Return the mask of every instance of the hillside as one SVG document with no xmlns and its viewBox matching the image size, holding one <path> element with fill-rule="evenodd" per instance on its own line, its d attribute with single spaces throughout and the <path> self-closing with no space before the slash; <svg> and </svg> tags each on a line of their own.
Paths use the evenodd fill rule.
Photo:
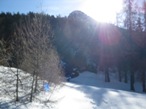
<svg viewBox="0 0 146 109">
<path fill-rule="evenodd" d="M 57 97 L 61 95 L 60 99 L 56 106 L 57 108 L 55 109 L 129 109 L 145 109 L 146 107 L 145 101 L 146 99 L 146 95 L 144 94 L 129 92 L 129 88 L 124 86 L 128 86 L 130 84 L 123 84 L 119 83 L 115 84 L 111 83 L 107 83 L 103 82 L 102 73 L 101 75 L 97 75 L 93 73 L 89 72 L 82 72 L 80 76 L 74 79 L 72 79 L 70 83 L 65 83 L 65 85 L 58 93 Z M 126 91 L 121 91 L 123 90 L 128 90 Z M 137 89 L 140 87 L 136 87 Z"/>
<path fill-rule="evenodd" d="M 29 95 L 24 95 L 30 91 L 25 89 L 32 83 L 30 83 L 31 77 L 30 75 L 22 71 L 20 73 L 23 85 L 24 86 L 20 88 L 21 101 L 19 102 L 15 102 L 14 99 L 14 92 L 15 78 L 9 78 L 13 76 L 14 76 L 16 69 L 14 68 L 13 67 L 11 71 L 10 68 L 0 66 L 0 76 L 1 77 L 0 84 L 0 94 L 1 92 L 0 101 L 0 109 L 53 109 L 110 109 L 141 109 L 145 109 L 146 105 L 145 102 L 146 98 L 146 94 L 130 92 L 128 87 L 125 87 L 129 85 L 129 84 L 120 83 L 115 79 L 110 83 L 105 83 L 103 80 L 103 75 L 102 73 L 97 75 L 93 73 L 87 71 L 82 73 L 78 77 L 73 79 L 72 78 L 70 82 L 63 82 L 63 87 L 57 87 L 54 92 L 52 92 L 52 88 L 49 92 L 45 92 L 42 88 L 43 88 L 43 81 L 39 80 L 40 94 L 39 92 L 32 103 L 28 102 L 28 99 Z M 118 82 L 115 85 L 114 82 Z M 49 98 L 51 102 L 48 101 Z M 9 81 L 11 81 L 11 85 L 10 83 Z"/>
</svg>

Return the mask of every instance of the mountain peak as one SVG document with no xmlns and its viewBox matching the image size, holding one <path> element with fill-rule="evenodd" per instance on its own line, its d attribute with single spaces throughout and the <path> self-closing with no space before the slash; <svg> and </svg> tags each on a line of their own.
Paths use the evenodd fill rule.
<svg viewBox="0 0 146 109">
<path fill-rule="evenodd" d="M 74 16 L 80 15 L 84 15 L 82 16 L 86 15 L 87 16 L 86 14 L 81 11 L 77 10 L 74 11 L 69 14 L 69 16 L 76 15 Z"/>
<path fill-rule="evenodd" d="M 81 19 L 86 19 L 90 16 L 88 16 L 84 13 L 81 11 L 78 10 L 71 12 L 68 17 L 70 19 L 78 19 L 83 18 Z"/>
</svg>

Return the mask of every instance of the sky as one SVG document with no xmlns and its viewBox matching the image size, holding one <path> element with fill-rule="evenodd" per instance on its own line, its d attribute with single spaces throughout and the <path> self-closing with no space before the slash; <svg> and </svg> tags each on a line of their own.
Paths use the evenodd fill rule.
<svg viewBox="0 0 146 109">
<path fill-rule="evenodd" d="M 18 12 L 23 13 L 27 13 L 31 11 L 36 12 L 44 11 L 45 12 L 51 15 L 59 15 L 66 16 L 71 12 L 74 10 L 78 10 L 79 9 L 81 4 L 84 1 L 82 0 L 0 0 L 0 12 L 9 12 L 16 13 Z"/>
<path fill-rule="evenodd" d="M 116 18 L 116 13 L 120 11 L 121 11 L 122 7 L 122 0 L 0 0 L 0 12 L 5 12 L 18 13 L 16 12 L 23 13 L 27 13 L 31 11 L 32 12 L 42 12 L 42 11 L 50 15 L 53 15 L 58 16 L 56 15 L 64 16 L 68 16 L 69 14 L 70 13 L 75 10 L 80 10 L 82 11 L 96 20 L 102 22 L 114 22 Z M 141 0 L 136 0 L 139 1 Z"/>
</svg>

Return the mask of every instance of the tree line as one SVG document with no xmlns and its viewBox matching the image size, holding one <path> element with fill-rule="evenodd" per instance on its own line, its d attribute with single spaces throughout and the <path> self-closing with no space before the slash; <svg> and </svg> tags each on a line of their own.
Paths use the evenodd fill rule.
<svg viewBox="0 0 146 109">
<path fill-rule="evenodd" d="M 14 73 L 14 75 L 15 81 L 16 81 L 15 100 L 18 101 L 20 100 L 19 91 L 20 93 L 20 85 L 24 83 L 26 78 L 23 80 L 21 77 L 21 73 L 20 69 L 32 75 L 29 96 L 30 94 L 30 98 L 29 100 L 31 103 L 34 97 L 34 94 L 40 91 L 40 88 L 38 88 L 39 84 L 38 85 L 38 80 L 46 80 L 50 85 L 54 85 L 51 87 L 56 87 L 56 85 L 59 85 L 62 80 L 63 76 L 63 75 L 60 63 L 60 58 L 53 44 L 53 34 L 48 18 L 48 16 L 43 13 L 30 13 L 26 15 L 20 14 L 18 13 L 13 15 L 10 13 L 1 13 L 0 17 L 1 21 L 1 25 L 0 50 L 1 55 L 0 60 L 0 64 L 3 65 L 8 66 L 10 69 L 14 67 L 17 69 L 15 73 L 13 70 L 10 71 Z"/>
<path fill-rule="evenodd" d="M 30 71 L 34 74 L 34 78 L 37 78 L 38 72 L 42 68 L 36 67 L 39 65 L 38 62 L 43 62 L 43 59 L 37 58 L 41 55 L 44 56 L 43 52 L 46 51 L 45 49 L 53 46 L 53 49 L 57 50 L 58 56 L 59 54 L 60 59 L 67 63 L 72 69 L 77 67 L 81 71 L 88 70 L 93 72 L 97 72 L 97 69 L 102 70 L 105 74 L 105 81 L 110 83 L 110 76 L 109 69 L 117 69 L 118 74 L 118 78 L 120 82 L 124 81 L 125 83 L 130 82 L 130 88 L 133 92 L 135 90 L 134 85 L 136 78 L 140 78 L 141 84 L 142 82 L 143 92 L 146 92 L 145 80 L 146 80 L 145 76 L 146 68 L 146 28 L 145 30 L 146 17 L 145 2 L 143 8 L 144 14 L 141 14 L 140 11 L 135 10 L 134 0 L 125 0 L 125 5 L 124 10 L 121 14 L 125 16 L 125 20 L 121 19 L 124 17 L 117 17 L 122 23 L 125 27 L 119 27 L 112 24 L 103 24 L 95 22 L 92 18 L 89 17 L 85 14 L 79 11 L 75 11 L 71 13 L 68 17 L 64 17 L 58 16 L 57 17 L 44 14 L 41 16 L 42 22 L 45 21 L 46 27 L 45 31 L 40 29 L 44 26 L 39 22 L 33 20 L 34 16 L 39 15 L 39 14 L 31 12 L 27 14 L 23 14 L 15 13 L 17 14 L 5 13 L 0 13 L 0 28 L 1 40 L 3 40 L 7 43 L 2 47 L 6 48 L 8 54 L 14 48 L 10 46 L 15 38 L 14 37 L 18 40 L 18 36 L 22 36 L 23 43 L 17 42 L 25 45 L 24 49 L 28 54 L 21 54 L 20 57 L 15 53 L 8 58 L 10 65 L 15 65 L 15 66 L 19 65 L 16 60 L 24 60 L 22 65 L 26 65 L 24 63 L 28 63 L 31 57 L 33 60 L 30 66 L 32 66 Z M 40 46 L 45 40 L 39 42 L 37 41 L 43 38 L 43 34 L 48 34 L 50 40 L 43 45 L 45 45 L 44 49 Z M 32 38 L 32 31 L 33 31 L 36 38 Z M 32 70 L 32 68 L 40 68 L 36 70 Z M 37 22 L 35 23 L 30 26 L 31 22 Z M 25 23 L 24 21 L 28 21 L 30 23 Z M 34 44 L 32 49 L 31 43 Z M 33 25 L 37 25 L 36 24 L 40 24 L 35 27 Z M 23 59 L 23 55 L 27 56 Z M 1 62 L 1 64 L 5 64 L 5 62 Z M 50 28 L 47 28 L 49 23 Z M 28 33 L 26 38 L 25 33 Z M 21 53 L 22 46 L 19 52 Z M 51 45 L 47 44 L 46 43 L 51 43 Z M 79 12 L 80 14 L 75 15 Z M 33 84 L 36 82 L 38 81 L 34 81 Z M 19 22 L 21 18 L 21 23 Z M 3 51 L 3 48 L 0 49 Z M 40 50 L 44 51 L 39 52 Z M 18 47 L 17 45 L 14 46 Z"/>
</svg>

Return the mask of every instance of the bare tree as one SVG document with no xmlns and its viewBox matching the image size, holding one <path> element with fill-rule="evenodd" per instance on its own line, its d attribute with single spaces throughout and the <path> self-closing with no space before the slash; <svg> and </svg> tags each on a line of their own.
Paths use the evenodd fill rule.
<svg viewBox="0 0 146 109">
<path fill-rule="evenodd" d="M 6 43 L 2 38 L 0 41 L 0 65 L 7 65 L 8 60 L 9 58 L 9 54 L 7 46 L 6 48 Z"/>
<path fill-rule="evenodd" d="M 61 78 L 61 71 L 59 65 L 59 57 L 56 51 L 52 45 L 51 39 L 52 41 L 53 35 L 50 26 L 49 21 L 47 18 L 47 16 L 42 13 L 40 14 L 28 15 L 24 20 L 22 23 L 22 24 L 18 29 L 19 33 L 23 38 L 24 46 L 25 44 L 24 51 L 24 60 L 21 68 L 28 72 L 30 72 L 33 76 L 32 84 L 31 88 L 31 92 L 30 101 L 32 101 L 33 95 L 33 93 L 37 91 L 38 78 L 40 77 L 40 78 L 48 80 L 48 82 L 57 84 L 60 82 Z"/>
<path fill-rule="evenodd" d="M 15 76 L 16 76 L 16 101 L 19 101 L 19 82 L 21 82 L 20 78 L 19 77 L 19 69 L 20 69 L 23 62 L 23 48 L 24 48 L 23 44 L 24 46 L 23 42 L 22 37 L 19 35 L 17 30 L 16 30 L 13 35 L 12 40 L 10 45 L 10 49 L 11 53 L 10 51 L 11 56 L 10 63 L 9 64 L 11 72 L 12 72 L 15 73 L 15 72 L 12 71 L 11 68 L 11 67 L 15 67 L 17 70 Z"/>
</svg>

